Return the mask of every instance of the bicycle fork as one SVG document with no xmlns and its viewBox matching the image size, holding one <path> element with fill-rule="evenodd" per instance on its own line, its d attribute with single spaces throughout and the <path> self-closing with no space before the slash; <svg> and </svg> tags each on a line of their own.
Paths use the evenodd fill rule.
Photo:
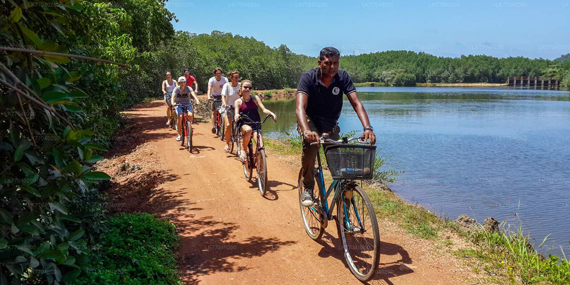
<svg viewBox="0 0 570 285">
<path fill-rule="evenodd" d="M 359 215 L 354 198 L 354 192 L 352 189 L 356 184 L 352 181 L 345 184 L 343 188 L 343 194 L 341 200 L 343 204 L 343 209 L 345 214 L 343 222 L 347 233 L 351 234 L 356 233 L 364 233 L 365 230 Z M 355 216 L 359 225 L 355 225 L 351 222 L 349 209 L 352 205 L 352 209 L 353 208 Z"/>
</svg>

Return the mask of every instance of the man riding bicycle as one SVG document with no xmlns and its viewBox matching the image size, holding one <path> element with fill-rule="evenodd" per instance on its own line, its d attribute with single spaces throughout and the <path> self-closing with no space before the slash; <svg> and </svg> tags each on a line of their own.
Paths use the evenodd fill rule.
<svg viewBox="0 0 570 285">
<path fill-rule="evenodd" d="M 215 76 L 209 79 L 208 84 L 208 100 L 214 100 L 212 107 L 212 112 L 211 117 L 213 126 L 212 133 L 215 133 L 216 129 L 215 130 L 216 122 L 215 117 L 215 113 L 221 105 L 222 90 L 225 83 L 229 82 L 226 77 L 222 76 L 222 68 L 215 68 L 213 72 Z"/>
<path fill-rule="evenodd" d="M 297 88 L 296 111 L 299 132 L 303 137 L 302 170 L 303 182 L 305 190 L 301 198 L 302 206 L 311 206 L 314 202 L 313 190 L 315 185 L 314 170 L 315 160 L 320 145 L 309 145 L 313 142 L 318 142 L 321 135 L 326 132 L 331 139 L 338 140 L 340 131 L 338 123 L 343 103 L 343 94 L 345 94 L 359 118 L 364 129 L 362 136 L 371 144 L 375 144 L 376 138 L 363 105 L 358 96 L 352 80 L 347 72 L 339 69 L 340 52 L 335 47 L 325 47 L 320 52 L 317 68 L 310 70 L 302 75 Z"/>
<path fill-rule="evenodd" d="M 171 97 L 172 105 L 176 106 L 176 113 L 178 118 L 177 123 L 178 129 L 177 127 L 178 134 L 177 141 L 180 141 L 181 137 L 182 127 L 182 120 L 184 109 L 186 109 L 190 120 L 194 119 L 193 118 L 193 113 L 192 106 L 190 102 L 190 93 L 198 106 L 200 104 L 199 100 L 195 92 L 190 87 L 186 86 L 186 81 L 185 77 L 181 76 L 178 80 L 179 86 L 174 89 Z"/>
</svg>

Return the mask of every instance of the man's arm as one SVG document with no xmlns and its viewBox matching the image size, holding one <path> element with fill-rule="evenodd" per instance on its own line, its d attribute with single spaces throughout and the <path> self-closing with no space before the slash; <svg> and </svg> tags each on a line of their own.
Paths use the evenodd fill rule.
<svg viewBox="0 0 570 285">
<path fill-rule="evenodd" d="M 358 96 L 356 91 L 354 91 L 347 95 L 348 99 L 359 118 L 362 124 L 363 128 L 366 127 L 370 126 L 369 118 L 363 105 Z M 376 138 L 374 133 L 370 130 L 365 130 L 362 136 L 366 139 L 364 140 L 369 140 L 370 144 L 373 145 L 376 143 Z"/>
<path fill-rule="evenodd" d="M 211 92 L 212 84 L 211 86 L 210 82 L 208 82 L 208 86 L 207 95 L 208 100 L 212 99 L 211 98 Z"/>
<path fill-rule="evenodd" d="M 196 89 L 194 89 L 197 94 L 198 92 L 198 84 L 196 79 L 194 82 L 195 88 Z"/>
<path fill-rule="evenodd" d="M 320 139 L 316 132 L 311 132 L 307 121 L 306 109 L 308 101 L 308 95 L 302 92 L 298 92 L 296 100 L 296 113 L 297 121 L 303 135 L 308 142 L 316 142 Z"/>
</svg>

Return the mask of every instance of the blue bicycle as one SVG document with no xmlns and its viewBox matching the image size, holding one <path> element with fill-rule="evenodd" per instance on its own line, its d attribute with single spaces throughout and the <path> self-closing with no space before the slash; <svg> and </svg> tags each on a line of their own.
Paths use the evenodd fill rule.
<svg viewBox="0 0 570 285">
<path fill-rule="evenodd" d="M 302 180 L 302 168 L 299 174 L 298 187 L 301 212 L 306 232 L 314 241 L 320 239 L 330 220 L 336 219 L 339 236 L 342 241 L 344 256 L 348 266 L 353 275 L 362 281 L 367 281 L 372 278 L 379 264 L 380 244 L 380 237 L 377 219 L 371 202 L 365 191 L 355 182 L 358 180 L 369 179 L 373 177 L 376 146 L 359 143 L 350 143 L 360 138 L 345 138 L 337 141 L 326 138 L 321 138 L 319 143 L 311 143 L 323 145 L 328 167 L 333 179 L 327 191 L 325 184 L 320 154 L 317 154 L 318 166 L 315 167 L 315 178 L 319 191 L 318 195 L 312 194 L 316 201 L 312 206 L 306 207 L 301 204 L 301 197 L 304 191 Z M 334 192 L 329 208 L 329 196 Z M 332 215 L 336 207 L 336 217 Z"/>
</svg>

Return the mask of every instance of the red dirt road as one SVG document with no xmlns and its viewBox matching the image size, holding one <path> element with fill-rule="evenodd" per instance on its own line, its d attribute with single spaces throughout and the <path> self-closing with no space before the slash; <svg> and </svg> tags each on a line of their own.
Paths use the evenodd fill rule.
<svg viewBox="0 0 570 285">
<path fill-rule="evenodd" d="M 211 124 L 204 122 L 195 125 L 194 143 L 198 152 L 191 154 L 181 148 L 175 140 L 175 132 L 165 127 L 164 102 L 154 101 L 125 112 L 128 122 L 135 130 L 139 148 L 145 147 L 146 151 L 141 160 L 146 160 L 154 173 L 146 178 L 155 182 L 147 193 L 124 192 L 120 198 L 136 204 L 136 210 L 150 212 L 167 218 L 176 225 L 180 238 L 180 272 L 186 284 L 360 284 L 345 265 L 335 225 L 330 223 L 322 240 L 318 242 L 311 240 L 304 232 L 299 208 L 296 182 L 300 159 L 293 164 L 268 150 L 268 182 L 271 188 L 267 198 L 260 196 L 257 185 L 246 181 L 243 174 L 241 164 L 234 155 L 226 154 L 223 150 L 224 144 L 210 132 Z M 466 284 L 466 278 L 475 277 L 451 256 L 434 249 L 434 242 L 414 238 L 379 216 L 381 240 L 381 264 L 371 284 Z M 116 157 L 126 156 L 135 151 L 134 147 L 123 149 L 119 148 L 115 153 Z"/>
</svg>

